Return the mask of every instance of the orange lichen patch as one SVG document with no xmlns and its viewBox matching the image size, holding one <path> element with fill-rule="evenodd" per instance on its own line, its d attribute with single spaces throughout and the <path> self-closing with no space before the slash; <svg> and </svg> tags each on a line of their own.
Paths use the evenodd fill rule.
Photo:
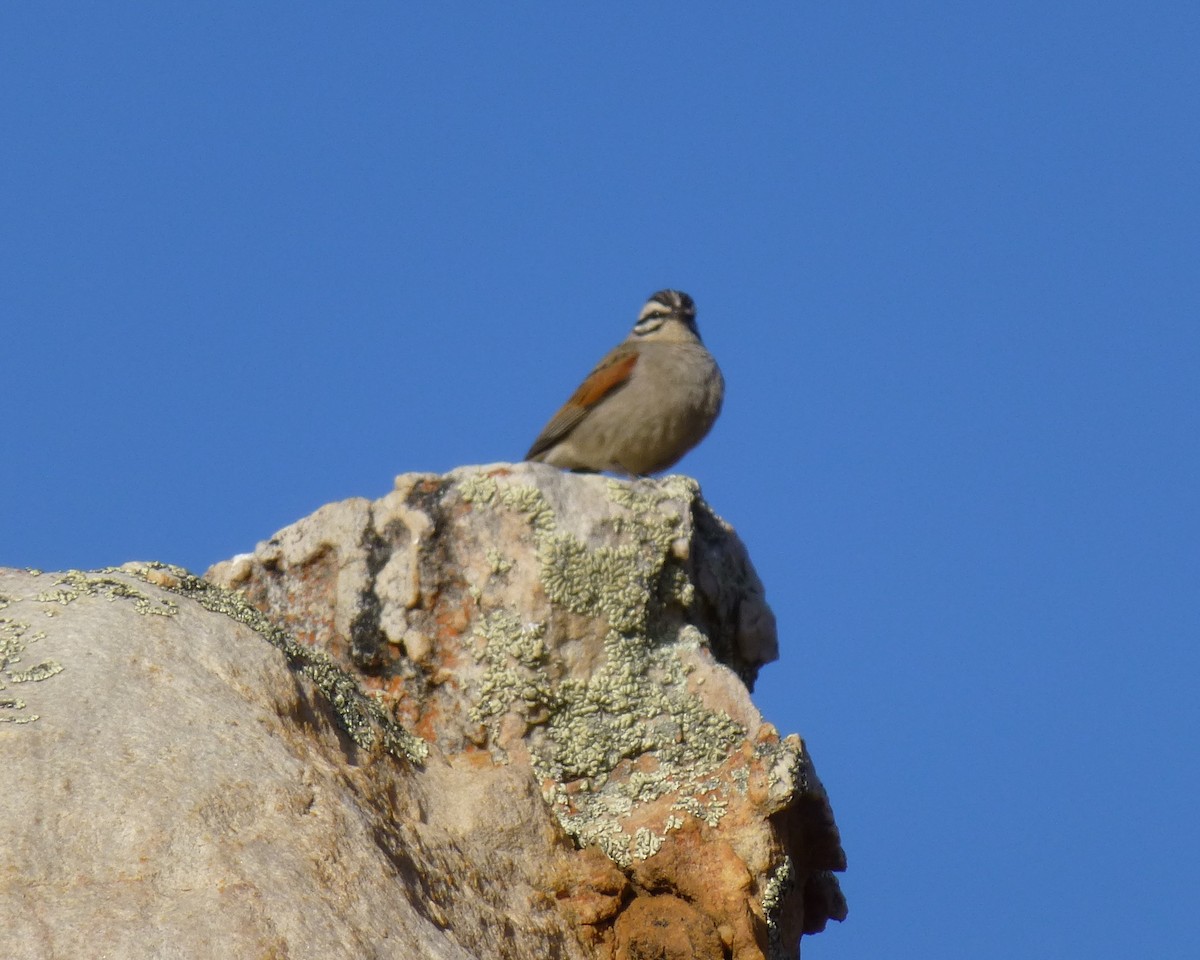
<svg viewBox="0 0 1200 960">
<path fill-rule="evenodd" d="M 473 659 L 468 658 L 461 646 L 445 645 L 438 645 L 436 655 L 439 661 L 428 677 L 429 682 L 434 685 L 442 685 L 449 684 L 459 687 L 459 678 L 462 670 L 474 663 Z"/>
<path fill-rule="evenodd" d="M 436 742 L 443 719 L 441 707 L 435 702 L 430 702 L 416 719 L 413 732 L 428 742 Z"/>
<path fill-rule="evenodd" d="M 452 766 L 473 769 L 483 769 L 497 766 L 496 762 L 489 751 L 473 745 L 469 745 L 460 752 L 450 755 L 448 759 Z"/>
<path fill-rule="evenodd" d="M 459 636 L 463 634 L 472 621 L 475 604 L 471 596 L 462 596 L 454 606 L 448 603 L 438 605 L 435 614 L 435 620 L 438 637 Z"/>
</svg>

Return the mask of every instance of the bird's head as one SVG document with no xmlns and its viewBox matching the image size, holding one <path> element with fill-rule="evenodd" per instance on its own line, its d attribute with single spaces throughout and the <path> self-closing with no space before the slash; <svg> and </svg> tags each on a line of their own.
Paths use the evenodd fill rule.
<svg viewBox="0 0 1200 960">
<path fill-rule="evenodd" d="M 652 295 L 641 309 L 633 331 L 636 336 L 669 339 L 677 338 L 685 331 L 698 339 L 698 332 L 696 328 L 696 310 L 694 300 L 686 293 L 672 289 L 665 289 Z"/>
</svg>

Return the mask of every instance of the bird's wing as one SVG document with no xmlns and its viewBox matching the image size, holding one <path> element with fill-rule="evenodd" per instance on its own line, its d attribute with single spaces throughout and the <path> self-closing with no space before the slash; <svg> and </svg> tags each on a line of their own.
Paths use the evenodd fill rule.
<svg viewBox="0 0 1200 960">
<path fill-rule="evenodd" d="M 622 346 L 611 352 L 589 375 L 571 397 L 543 429 L 524 458 L 532 460 L 559 442 L 603 400 L 625 385 L 631 376 L 639 356 L 636 349 Z"/>
</svg>

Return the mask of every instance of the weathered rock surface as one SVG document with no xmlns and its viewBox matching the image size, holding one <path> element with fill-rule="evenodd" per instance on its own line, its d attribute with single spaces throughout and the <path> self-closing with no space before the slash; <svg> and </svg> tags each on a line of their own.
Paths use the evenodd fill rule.
<svg viewBox="0 0 1200 960">
<path fill-rule="evenodd" d="M 799 937 L 846 913 L 833 871 L 845 865 L 828 802 L 799 737 L 781 737 L 754 709 L 745 687 L 776 654 L 773 618 L 742 545 L 684 477 L 629 483 L 524 463 L 403 477 L 381 500 L 333 503 L 207 574 L 218 587 L 176 569 L 150 564 L 91 574 L 0 574 L 0 721 L 0 747 L 9 786 L 0 890 L 0 923 L 8 956 L 265 957 L 755 958 L 794 956 Z"/>
<path fill-rule="evenodd" d="M 634 482 L 568 474 L 540 464 L 498 465 L 438 475 L 405 474 L 385 498 L 332 503 L 259 545 L 255 552 L 215 566 L 207 576 L 239 591 L 304 642 L 323 649 L 387 703 L 401 723 L 446 754 L 530 769 L 561 826 L 581 848 L 600 847 L 631 885 L 597 914 L 590 892 L 578 916 L 588 943 L 607 956 L 645 905 L 628 915 L 630 898 L 671 896 L 717 930 L 722 947 L 737 959 L 792 952 L 801 932 L 815 932 L 846 909 L 830 871 L 843 868 L 843 857 L 825 795 L 799 738 L 782 739 L 754 708 L 747 691 L 761 666 L 778 656 L 774 620 L 741 541 L 701 500 L 695 482 L 680 476 Z M 573 896 L 559 896 L 564 909 L 573 910 Z"/>
<path fill-rule="evenodd" d="M 265 629 L 250 610 L 176 570 L 131 566 L 132 571 L 68 575 L 0 572 L 0 742 L 5 797 L 0 858 L 0 951 L 7 960 L 57 960 L 61 958 L 431 958 L 461 960 L 483 956 L 583 958 L 576 933 L 548 895 L 543 874 L 570 850 L 525 771 L 497 766 L 457 766 L 443 757 L 427 756 L 365 698 L 355 695 L 328 663 L 297 649 L 289 655 L 220 610 Z"/>
</svg>

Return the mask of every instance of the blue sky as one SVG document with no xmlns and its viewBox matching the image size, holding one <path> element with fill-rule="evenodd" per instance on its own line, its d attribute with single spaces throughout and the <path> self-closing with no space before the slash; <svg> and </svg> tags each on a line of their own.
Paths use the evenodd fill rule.
<svg viewBox="0 0 1200 960">
<path fill-rule="evenodd" d="M 592 363 L 624 336 L 649 292 L 674 285 L 696 297 L 701 331 L 726 372 L 727 406 L 709 439 L 680 465 L 746 540 L 780 621 L 782 660 L 764 671 L 755 699 L 773 723 L 805 735 L 833 800 L 849 858 L 850 920 L 806 942 L 806 958 L 1190 957 L 1199 941 L 1197 789 L 1200 430 L 1200 8 L 1193 3 L 589 4 L 13 3 L 0 10 L 0 305 L 5 413 L 0 563 L 58 569 L 158 558 L 202 570 L 332 500 L 385 494 L 395 474 L 517 458 Z"/>
</svg>

